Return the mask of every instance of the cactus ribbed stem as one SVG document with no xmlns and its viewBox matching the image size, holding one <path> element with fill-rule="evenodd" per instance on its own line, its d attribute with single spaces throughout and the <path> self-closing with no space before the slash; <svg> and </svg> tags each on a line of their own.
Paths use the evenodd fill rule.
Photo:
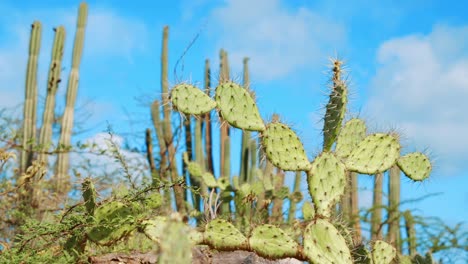
<svg viewBox="0 0 468 264">
<path fill-rule="evenodd" d="M 382 201 L 383 189 L 382 191 L 383 185 L 383 174 L 379 173 L 374 176 L 373 202 L 372 214 L 371 221 L 371 240 L 375 241 L 376 240 L 381 240 L 382 238 L 381 221 L 382 223 L 382 205 L 383 207 Z"/>
<path fill-rule="evenodd" d="M 249 151 L 249 145 L 251 133 L 250 131 L 244 130 L 242 133 L 241 159 L 240 178 L 240 183 L 247 182 L 249 182 L 253 179 L 249 179 L 251 168 L 249 168 L 249 162 L 250 158 L 249 156 L 251 151 Z M 249 91 L 250 84 L 248 68 L 248 58 L 244 58 L 243 63 L 243 87 L 247 90 Z"/>
<path fill-rule="evenodd" d="M 408 245 L 408 253 L 410 256 L 414 256 L 417 252 L 417 243 L 414 219 L 412 215 L 411 211 L 407 210 L 403 213 L 403 216 L 405 220 L 405 225 L 407 237 Z"/>
<path fill-rule="evenodd" d="M 40 49 L 41 35 L 42 27 L 40 22 L 36 21 L 31 25 L 31 31 L 29 47 L 29 54 L 27 68 L 25 88 L 24 117 L 23 115 L 23 132 L 21 157 L 19 175 L 24 172 L 32 163 L 32 143 L 35 139 L 36 122 L 37 88 L 37 76 L 38 60 Z"/>
<path fill-rule="evenodd" d="M 288 223 L 291 224 L 292 224 L 295 218 L 296 214 L 296 209 L 297 205 L 296 202 L 295 202 L 290 199 L 290 204 L 288 218 Z M 295 174 L 295 178 L 293 192 L 300 192 L 301 176 L 302 176 L 300 171 L 297 171 Z"/>
<path fill-rule="evenodd" d="M 175 156 L 176 152 L 173 142 L 173 136 L 171 122 L 171 110 L 169 107 L 169 99 L 168 76 L 168 47 L 169 27 L 165 26 L 163 30 L 163 36 L 161 58 L 161 85 L 162 91 L 163 113 L 164 118 L 163 125 L 163 136 L 167 152 L 170 171 L 171 179 L 174 184 L 179 180 Z M 185 209 L 184 191 L 183 187 L 177 184 L 173 187 L 176 205 L 176 209 L 182 214 L 185 214 L 186 208 Z"/>
<path fill-rule="evenodd" d="M 351 200 L 351 211 L 350 209 L 351 217 L 350 217 L 352 224 L 353 228 L 355 231 L 353 234 L 353 240 L 356 245 L 361 243 L 362 239 L 360 221 L 359 211 L 358 190 L 358 174 L 353 172 L 350 175 L 351 189 L 350 187 L 351 196 L 350 194 Z"/>
<path fill-rule="evenodd" d="M 398 166 L 394 165 L 390 170 L 389 177 L 389 206 L 388 218 L 387 222 L 389 223 L 388 230 L 388 235 L 387 239 L 398 251 L 400 248 L 400 230 L 399 226 L 400 218 L 399 206 L 400 200 L 400 188 L 401 172 Z"/>
<path fill-rule="evenodd" d="M 65 30 L 63 26 L 55 28 L 55 34 L 52 52 L 51 62 L 49 68 L 47 83 L 47 90 L 46 101 L 43 116 L 42 126 L 40 131 L 39 144 L 44 152 L 49 150 L 52 140 L 52 130 L 54 119 L 54 113 L 56 101 L 56 95 L 59 83 L 60 83 L 61 69 L 65 40 Z M 39 161 L 47 165 L 48 161 L 48 155 L 41 152 L 38 157 Z"/>
<path fill-rule="evenodd" d="M 150 168 L 150 172 L 152 177 L 152 182 L 153 186 L 160 182 L 159 176 L 156 167 L 154 159 L 153 150 L 152 140 L 151 133 L 151 129 L 147 128 L 145 131 L 145 137 L 146 151 L 148 163 Z"/>
<path fill-rule="evenodd" d="M 210 113 L 206 113 L 204 118 L 205 120 L 205 146 L 206 160 L 208 172 L 213 173 L 211 174 L 215 175 L 214 170 L 214 166 L 212 146 L 212 132 L 211 117 Z M 205 92 L 209 97 L 210 95 L 211 83 L 211 78 L 210 61 L 207 59 L 205 62 L 204 83 L 205 83 Z"/>
<path fill-rule="evenodd" d="M 55 175 L 55 188 L 59 195 L 66 195 L 70 188 L 70 177 L 68 173 L 70 160 L 68 150 L 70 148 L 72 131 L 74 118 L 74 109 L 78 90 L 79 78 L 79 69 L 81 61 L 84 43 L 85 30 L 88 14 L 88 7 L 86 3 L 82 3 L 79 8 L 78 14 L 77 27 L 74 43 L 71 70 L 69 76 L 66 97 L 66 104 L 62 119 L 61 132 L 59 142 L 59 147 L 63 149 L 63 152 L 59 153 L 57 160 Z"/>
</svg>

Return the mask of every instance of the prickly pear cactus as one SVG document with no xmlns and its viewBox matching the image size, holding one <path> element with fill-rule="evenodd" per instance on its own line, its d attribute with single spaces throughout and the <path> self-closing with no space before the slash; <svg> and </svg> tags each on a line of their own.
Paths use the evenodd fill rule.
<svg viewBox="0 0 468 264">
<path fill-rule="evenodd" d="M 205 242 L 212 247 L 221 250 L 226 250 L 247 249 L 248 245 L 248 241 L 246 237 L 230 223 L 225 220 L 221 219 L 216 219 L 211 221 L 206 225 L 204 234 Z"/>
<path fill-rule="evenodd" d="M 353 118 L 345 123 L 338 136 L 336 144 L 335 152 L 338 157 L 342 158 L 346 158 L 350 155 L 352 151 L 366 136 L 366 126 L 364 121 L 357 118 Z"/>
<path fill-rule="evenodd" d="M 134 211 L 132 207 L 124 204 L 123 202 L 113 201 L 112 202 L 106 203 L 96 209 L 94 214 L 96 226 L 87 233 L 88 238 L 92 241 L 101 245 L 109 245 L 131 233 L 136 228 L 133 217 Z"/>
<path fill-rule="evenodd" d="M 331 208 L 340 198 L 343 194 L 346 183 L 346 170 L 344 164 L 336 158 L 334 154 L 327 152 L 322 152 L 312 163 L 312 168 L 307 173 L 307 178 L 309 190 L 310 193 L 315 205 L 315 212 L 316 214 L 327 218 L 331 216 Z"/>
<path fill-rule="evenodd" d="M 212 100 L 209 96 L 195 86 L 188 84 L 177 84 L 171 91 L 170 98 L 175 109 L 183 113 L 193 115 L 199 115 L 210 112 L 212 110 L 216 107 L 216 102 Z"/>
<path fill-rule="evenodd" d="M 432 167 L 431 163 L 427 157 L 428 156 L 418 152 L 410 153 L 401 157 L 397 160 L 397 164 L 400 169 L 404 172 L 406 176 L 415 181 L 421 181 L 429 177 Z"/>
<path fill-rule="evenodd" d="M 163 227 L 164 231 L 160 240 L 159 247 L 160 254 L 158 264 L 187 263 L 187 264 L 192 263 L 192 248 L 193 244 L 187 235 L 190 228 L 178 219 L 174 219 L 174 217 L 170 217 L 173 219 L 168 220 Z"/>
<path fill-rule="evenodd" d="M 82 184 L 83 195 L 82 193 L 82 195 L 84 199 L 86 211 L 87 211 L 88 215 L 92 216 L 94 213 L 96 206 L 96 199 L 97 195 L 96 190 L 93 183 L 90 178 L 86 178 Z"/>
<path fill-rule="evenodd" d="M 262 133 L 262 146 L 264 147 L 267 158 L 276 166 L 281 169 L 287 171 L 306 171 L 310 169 L 311 165 L 307 157 L 302 143 L 296 134 L 286 125 L 278 122 L 267 124 L 266 130 Z"/>
<path fill-rule="evenodd" d="M 277 227 L 272 225 L 267 224 L 265 225 L 257 226 L 252 232 L 249 242 L 250 248 L 254 251 L 259 255 L 271 259 L 277 259 L 289 257 L 297 257 L 299 245 L 292 239 L 281 229 Z"/>
<path fill-rule="evenodd" d="M 387 264 L 391 263 L 396 256 L 396 249 L 391 245 L 381 240 L 376 240 L 373 245 L 371 255 L 372 253 L 372 263 L 375 264 Z"/>
<path fill-rule="evenodd" d="M 254 100 L 247 90 L 235 83 L 231 82 L 226 82 L 219 85 L 216 89 L 215 99 L 217 103 L 221 115 L 224 120 L 228 122 L 231 126 L 250 131 L 262 131 L 266 128 L 260 116 L 257 106 Z"/>
<path fill-rule="evenodd" d="M 315 219 L 306 228 L 303 235 L 303 252 L 310 262 L 316 264 L 334 264 L 338 263 L 347 264 L 347 263 L 352 264 L 352 260 L 350 251 L 346 244 L 345 240 L 337 229 L 329 222 L 323 219 Z"/>
<path fill-rule="evenodd" d="M 400 148 L 397 138 L 391 135 L 381 133 L 377 133 L 368 136 L 362 141 L 353 150 L 346 161 L 345 165 L 348 170 L 364 174 L 375 174 L 384 172 L 394 165 L 399 156 Z"/>
</svg>

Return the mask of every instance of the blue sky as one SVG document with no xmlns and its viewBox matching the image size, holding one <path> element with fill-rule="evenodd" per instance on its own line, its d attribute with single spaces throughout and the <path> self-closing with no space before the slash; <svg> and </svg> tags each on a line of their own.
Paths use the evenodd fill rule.
<svg viewBox="0 0 468 264">
<path fill-rule="evenodd" d="M 204 59 L 209 58 L 216 74 L 220 47 L 228 50 L 232 77 L 240 79 L 243 56 L 250 57 L 252 87 L 256 91 L 259 107 L 263 117 L 268 120 L 272 113 L 279 112 L 283 120 L 295 127 L 312 158 L 321 146 L 320 121 L 326 99 L 328 57 L 337 55 L 348 63 L 351 95 L 349 116 L 360 116 L 366 120 L 371 131 L 387 131 L 394 128 L 402 133 L 405 151 L 428 150 L 434 161 L 435 168 L 430 180 L 423 183 L 413 183 L 405 179 L 402 189 L 403 200 L 440 192 L 444 194 L 407 206 L 427 215 L 439 216 L 451 224 L 468 219 L 468 114 L 468 32 L 467 2 L 461 1 L 315 1 L 246 0 L 212 1 L 203 0 L 161 1 L 141 1 L 134 5 L 127 1 L 89 1 L 89 20 L 81 69 L 78 105 L 93 113 L 93 117 L 81 116 L 81 121 L 87 121 L 88 131 L 81 136 L 91 138 L 106 129 L 106 121 L 112 124 L 115 131 L 125 136 L 132 133 L 142 135 L 135 140 L 142 140 L 143 130 L 151 125 L 148 107 L 152 100 L 159 97 L 160 54 L 162 26 L 170 25 L 170 55 L 171 83 L 181 80 L 202 83 Z M 0 105 L 6 107 L 18 105 L 22 102 L 30 23 L 36 19 L 43 23 L 43 37 L 39 73 L 39 92 L 43 97 L 53 35 L 52 28 L 63 23 L 67 31 L 63 79 L 67 78 L 74 32 L 77 7 L 80 1 L 7 1 L 0 2 Z M 198 32 L 199 37 L 182 61 L 176 76 L 171 73 L 175 63 Z M 371 191 L 365 189 L 361 194 L 362 205 L 370 203 Z M 361 177 L 362 188 L 371 186 L 371 177 Z M 66 89 L 63 85 L 58 93 L 62 99 Z"/>
</svg>

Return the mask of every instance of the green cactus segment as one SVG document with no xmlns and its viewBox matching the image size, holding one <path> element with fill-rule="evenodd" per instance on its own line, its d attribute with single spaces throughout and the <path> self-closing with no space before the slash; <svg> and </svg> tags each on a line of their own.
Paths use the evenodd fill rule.
<svg viewBox="0 0 468 264">
<path fill-rule="evenodd" d="M 192 248 L 193 244 L 187 235 L 188 230 L 188 226 L 181 222 L 177 221 L 168 221 L 164 227 L 165 230 L 163 234 L 163 237 L 160 242 L 159 249 L 160 255 L 158 260 L 158 264 L 188 263 L 192 263 Z"/>
<path fill-rule="evenodd" d="M 312 167 L 307 157 L 302 143 L 297 135 L 286 125 L 278 122 L 268 124 L 266 129 L 263 133 L 262 138 L 262 145 L 265 150 L 266 155 L 273 165 L 285 171 L 307 171 Z"/>
<path fill-rule="evenodd" d="M 105 204 L 97 208 L 95 212 L 95 220 L 97 225 L 88 232 L 87 235 L 90 240 L 101 245 L 108 245 L 113 243 L 118 240 L 119 240 L 128 235 L 135 229 L 133 216 L 134 212 L 132 207 L 127 206 L 120 202 L 114 201 Z"/>
<path fill-rule="evenodd" d="M 347 95 L 348 91 L 345 83 L 340 81 L 334 85 L 333 89 L 330 95 L 329 101 L 326 107 L 326 111 L 324 119 L 324 126 L 323 130 L 324 138 L 324 142 L 323 147 L 324 151 L 329 151 L 336 139 L 340 131 L 342 124 L 346 111 Z"/>
<path fill-rule="evenodd" d="M 305 201 L 302 207 L 303 220 L 304 219 L 305 221 L 309 221 L 315 218 L 315 210 L 314 206 L 311 202 Z"/>
<path fill-rule="evenodd" d="M 96 190 L 93 183 L 88 177 L 82 184 L 82 191 L 83 189 L 82 195 L 85 203 L 85 207 L 87 212 L 90 216 L 94 215 L 94 213 L 96 206 L 96 201 L 97 195 Z"/>
<path fill-rule="evenodd" d="M 383 172 L 387 170 L 394 165 L 399 156 L 400 148 L 397 138 L 391 135 L 381 133 L 377 133 L 368 136 L 362 141 L 358 145 L 351 153 L 345 163 L 347 169 L 350 171 L 366 174 L 375 174 Z"/>
<path fill-rule="evenodd" d="M 355 147 L 366 137 L 366 126 L 364 121 L 360 119 L 354 118 L 345 123 L 339 134 L 337 139 L 335 152 L 338 157 L 343 158 L 347 158 Z"/>
<path fill-rule="evenodd" d="M 226 250 L 247 249 L 248 242 L 245 236 L 230 223 L 225 220 L 221 219 L 215 219 L 207 224 L 205 230 L 204 239 L 205 237 L 205 243 L 218 250 Z"/>
<path fill-rule="evenodd" d="M 331 208 L 340 198 L 343 194 L 346 183 L 346 169 L 343 163 L 336 158 L 334 154 L 328 152 L 324 152 L 317 157 L 312 163 L 312 168 L 307 172 L 307 176 L 309 191 L 314 202 L 316 211 L 316 214 L 327 218 L 331 216 Z"/>
<path fill-rule="evenodd" d="M 175 109 L 185 114 L 194 115 L 199 115 L 204 114 L 209 112 L 216 107 L 216 102 L 213 100 L 206 94 L 195 86 L 188 84 L 179 84 L 174 87 L 171 91 L 170 98 Z"/>
<path fill-rule="evenodd" d="M 334 264 L 339 263 L 341 264 L 352 263 L 352 259 L 350 251 L 346 244 L 345 240 L 340 233 L 332 224 L 325 220 L 321 219 L 316 219 L 306 227 L 303 240 L 304 247 L 303 252 L 310 262 L 316 264 Z"/>
<path fill-rule="evenodd" d="M 401 157 L 397 160 L 397 164 L 400 169 L 405 173 L 405 175 L 415 181 L 421 181 L 425 179 L 430 175 L 432 168 L 431 162 L 427 156 L 418 152 L 410 153 Z"/>
<path fill-rule="evenodd" d="M 292 239 L 281 229 L 277 227 L 272 225 L 267 224 L 256 227 L 252 232 L 249 242 L 250 248 L 254 251 L 259 255 L 271 259 L 279 259 L 289 257 L 294 257 L 298 255 L 298 244 Z"/>
<path fill-rule="evenodd" d="M 392 261 L 396 256 L 396 250 L 394 247 L 387 243 L 381 240 L 378 240 L 374 242 L 372 250 L 372 260 L 374 264 L 388 264 L 392 262 Z"/>
<path fill-rule="evenodd" d="M 188 154 L 184 152 L 183 159 L 184 161 L 187 166 L 187 169 L 190 174 L 195 177 L 202 180 L 207 186 L 212 188 L 217 187 L 218 187 L 218 184 L 214 176 L 210 173 L 205 171 L 199 163 L 190 161 L 188 159 Z"/>
<path fill-rule="evenodd" d="M 144 226 L 143 231 L 146 236 L 152 240 L 156 242 L 160 242 L 161 238 L 162 238 L 165 231 L 165 226 L 168 221 L 167 217 L 161 216 L 157 216 L 150 220 L 143 221 L 141 225 Z"/>
<path fill-rule="evenodd" d="M 221 117 L 225 120 L 232 126 L 242 129 L 252 131 L 264 131 L 265 127 L 264 123 L 260 116 L 257 106 L 254 100 L 247 90 L 235 83 L 231 82 L 227 82 L 219 85 L 216 89 L 215 99 L 218 105 Z"/>
</svg>

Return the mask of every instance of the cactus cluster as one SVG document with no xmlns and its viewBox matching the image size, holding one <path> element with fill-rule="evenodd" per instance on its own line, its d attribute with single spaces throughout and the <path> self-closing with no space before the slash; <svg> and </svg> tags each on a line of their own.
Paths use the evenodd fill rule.
<svg viewBox="0 0 468 264">
<path fill-rule="evenodd" d="M 337 68 L 342 63 L 334 62 L 334 88 L 328 105 L 325 121 L 323 152 L 310 162 L 299 138 L 291 128 L 277 120 L 267 124 L 261 119 L 253 97 L 241 85 L 231 82 L 225 82 L 216 87 L 216 109 L 222 119 L 234 127 L 250 131 L 260 132 L 262 151 L 270 163 L 284 171 L 306 171 L 309 192 L 314 204 L 313 213 L 304 214 L 311 221 L 302 233 L 303 245 L 299 246 L 281 230 L 273 226 L 266 225 L 255 228 L 248 240 L 230 223 L 219 219 L 211 221 L 207 226 L 206 232 L 208 244 L 217 249 L 231 250 L 248 248 L 263 256 L 271 258 L 282 258 L 288 256 L 302 257 L 313 263 L 353 263 L 348 244 L 344 236 L 332 223 L 331 219 L 335 206 L 344 194 L 347 181 L 347 174 L 353 172 L 372 175 L 384 172 L 395 166 L 400 167 L 407 176 L 415 180 L 424 179 L 430 172 L 431 166 L 428 158 L 422 153 L 416 152 L 400 157 L 401 147 L 396 136 L 389 133 L 376 133 L 366 135 L 366 127 L 364 121 L 357 119 L 351 119 L 342 126 L 347 99 L 346 84 L 340 80 Z M 371 258 L 373 263 L 389 263 L 396 257 L 396 249 L 388 243 L 379 240 L 374 243 Z M 200 102 L 185 103 L 172 99 L 173 107 L 184 114 L 191 115 L 195 113 Z M 193 175 L 200 175 L 204 173 L 199 168 L 195 170 L 191 161 L 186 161 Z M 202 92 L 191 89 L 193 94 L 186 97 L 194 98 Z M 283 244 L 282 250 L 273 250 Z M 268 230 L 275 230 L 273 236 Z M 268 249 L 262 247 L 267 245 Z"/>
</svg>

